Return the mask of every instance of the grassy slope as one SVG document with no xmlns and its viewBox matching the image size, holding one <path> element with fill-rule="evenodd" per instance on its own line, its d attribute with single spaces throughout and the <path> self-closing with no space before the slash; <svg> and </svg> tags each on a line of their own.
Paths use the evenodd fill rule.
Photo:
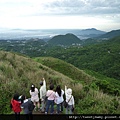
<svg viewBox="0 0 120 120">
<path fill-rule="evenodd" d="M 119 80 L 115 80 L 117 79 L 107 77 L 96 72 L 88 70 L 84 70 L 84 71 L 77 68 L 71 64 L 68 63 L 56 58 L 48 57 L 37 57 L 36 56 L 35 61 L 39 62 L 44 65 L 50 67 L 51 69 L 55 69 L 54 70 L 59 72 L 71 78 L 76 81 L 80 82 L 84 84 L 84 83 L 88 85 L 89 84 L 90 84 L 96 80 L 101 80 L 101 81 L 105 80 L 109 82 L 109 83 L 114 85 L 116 88 L 120 89 L 120 84 Z"/>
<path fill-rule="evenodd" d="M 26 94 L 29 98 L 29 92 L 31 84 L 34 83 L 39 89 L 39 83 L 43 77 L 46 79 L 48 86 L 51 82 L 55 84 L 57 84 L 56 83 L 61 85 L 63 88 L 63 85 L 72 83 L 72 79 L 45 66 L 37 62 L 36 62 L 29 58 L 25 57 L 12 53 L 0 51 L 0 88 L 0 94 L 1 92 L 0 101 L 0 113 L 5 113 L 9 111 L 9 102 L 15 92 L 18 92 L 20 94 Z"/>
<path fill-rule="evenodd" d="M 34 83 L 39 89 L 39 82 L 43 76 L 45 78 L 47 82 L 47 88 L 49 84 L 52 81 L 55 85 L 59 84 L 61 85 L 63 89 L 65 84 L 73 89 L 73 94 L 75 98 L 75 107 L 76 105 L 75 112 L 77 113 L 81 113 L 85 114 L 90 113 L 88 114 L 101 113 L 119 113 L 120 109 L 119 104 L 118 97 L 111 96 L 106 94 L 104 94 L 100 91 L 96 91 L 88 88 L 79 83 L 79 81 L 87 78 L 88 82 L 92 77 L 82 72 L 84 71 L 77 71 L 77 68 L 75 68 L 76 72 L 74 73 L 78 72 L 78 74 L 82 74 L 79 76 L 84 75 L 78 79 L 79 77 L 72 77 L 74 74 L 71 75 L 71 78 L 64 75 L 50 68 L 45 66 L 38 62 L 36 62 L 31 59 L 27 57 L 25 57 L 12 53 L 0 51 L 0 81 L 1 79 L 0 88 L 0 94 L 1 92 L 0 100 L 0 114 L 3 113 L 10 113 L 9 102 L 15 92 L 19 92 L 21 94 L 26 94 L 28 98 L 29 96 L 29 90 L 32 83 Z M 69 65 L 66 67 L 66 64 L 64 64 L 64 68 L 69 68 L 70 70 L 71 66 L 73 69 L 73 66 Z M 53 65 L 55 64 L 55 60 L 54 62 L 50 62 L 52 66 Z M 65 69 L 64 73 L 68 74 L 66 70 L 67 69 Z M 74 80 L 70 79 L 74 78 Z M 75 82 L 77 79 L 77 83 Z M 59 65 L 58 68 L 60 67 Z"/>
<path fill-rule="evenodd" d="M 120 80 L 120 46 L 120 37 L 115 37 L 115 38 L 98 43 L 94 45 L 90 45 L 82 47 L 72 47 L 64 49 L 53 49 L 46 51 L 45 56 L 52 56 L 52 57 L 61 59 L 67 62 L 72 64 L 80 69 L 87 69 L 95 71 L 107 76 L 113 78 Z"/>
<path fill-rule="evenodd" d="M 88 70 L 84 72 L 84 71 L 79 69 L 74 66 L 59 59 L 54 58 L 50 57 L 36 57 L 38 58 L 34 58 L 34 60 L 43 64 L 63 74 L 68 76 L 79 83 L 83 83 L 83 85 L 84 85 L 82 90 L 78 90 L 80 94 L 78 95 L 77 91 L 73 93 L 76 95 L 76 99 L 78 98 L 79 100 L 77 101 L 78 103 L 77 107 L 76 105 L 77 111 L 77 113 L 112 113 L 117 113 L 116 106 L 117 105 L 115 104 L 119 104 L 118 102 L 117 99 L 119 98 L 113 98 L 115 97 L 108 96 L 99 90 L 99 87 L 96 87 L 95 84 L 96 81 L 107 81 L 109 83 L 108 81 L 110 81 L 110 85 L 111 84 L 116 87 L 119 88 L 119 85 L 120 83 L 117 83 L 120 81 L 110 78 L 109 78 L 98 73 L 92 71 L 88 71 Z M 90 89 L 92 88 L 97 90 L 97 91 Z M 108 103 L 108 108 L 106 108 L 106 107 Z M 76 88 L 74 88 L 75 90 L 76 91 Z M 118 109 L 119 107 L 119 105 L 118 105 Z M 109 87 L 109 84 L 108 85 Z M 110 100 L 107 100 L 108 99 Z"/>
<path fill-rule="evenodd" d="M 94 77 L 92 77 L 88 74 L 87 74 L 82 70 L 79 69 L 71 64 L 68 63 L 56 58 L 50 57 L 36 57 L 34 60 L 41 63 L 42 64 L 49 67 L 49 68 L 54 69 L 54 70 L 59 72 L 67 76 L 68 76 L 75 81 L 78 81 L 84 83 L 90 84 L 94 79 Z"/>
</svg>

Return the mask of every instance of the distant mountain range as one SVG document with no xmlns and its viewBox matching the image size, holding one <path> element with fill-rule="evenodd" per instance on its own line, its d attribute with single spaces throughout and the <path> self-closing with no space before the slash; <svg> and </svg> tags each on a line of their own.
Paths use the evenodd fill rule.
<svg viewBox="0 0 120 120">
<path fill-rule="evenodd" d="M 50 39 L 55 36 L 58 35 L 64 35 L 68 33 L 71 33 L 75 35 L 81 39 L 86 39 L 86 38 L 99 36 L 105 34 L 106 32 L 98 30 L 94 28 L 90 28 L 92 29 L 33 29 L 29 30 L 25 29 L 13 29 L 7 30 L 3 29 L 5 30 L 0 30 L 0 39 L 19 39 L 17 40 L 24 39 L 36 38 L 45 39 Z"/>
<path fill-rule="evenodd" d="M 97 38 L 108 39 L 113 37 L 118 36 L 120 35 L 120 30 L 115 30 L 108 32 L 103 31 L 95 29 L 96 28 L 91 28 L 89 29 L 30 29 L 32 30 L 26 29 L 7 29 L 1 30 L 0 28 L 0 40 L 10 39 L 17 40 L 25 40 L 33 38 L 33 39 L 35 38 L 42 39 L 46 41 L 47 41 L 54 37 L 54 36 L 61 35 L 65 35 L 69 33 L 76 35 L 78 38 L 82 40 L 90 38 Z"/>
<path fill-rule="evenodd" d="M 107 32 L 107 33 L 100 36 L 98 36 L 98 38 L 102 39 L 100 38 L 107 39 L 112 38 L 118 36 L 120 36 L 120 29 L 118 30 L 113 30 L 109 32 Z"/>
</svg>

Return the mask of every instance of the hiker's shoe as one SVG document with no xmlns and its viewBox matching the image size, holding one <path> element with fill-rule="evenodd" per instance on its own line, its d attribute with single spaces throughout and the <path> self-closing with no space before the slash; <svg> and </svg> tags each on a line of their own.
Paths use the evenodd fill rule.
<svg viewBox="0 0 120 120">
<path fill-rule="evenodd" d="M 40 107 L 39 109 L 38 107 L 38 111 L 41 111 Z"/>
<path fill-rule="evenodd" d="M 44 113 L 47 114 L 47 112 Z"/>
<path fill-rule="evenodd" d="M 42 110 L 41 113 L 45 113 L 46 112 Z"/>
<path fill-rule="evenodd" d="M 35 106 L 34 111 L 37 111 L 37 108 Z"/>
</svg>

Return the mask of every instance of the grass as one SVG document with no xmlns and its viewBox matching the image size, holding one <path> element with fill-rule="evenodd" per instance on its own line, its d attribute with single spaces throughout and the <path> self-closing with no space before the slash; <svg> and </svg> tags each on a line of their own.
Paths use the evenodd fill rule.
<svg viewBox="0 0 120 120">
<path fill-rule="evenodd" d="M 11 113 L 10 106 L 9 108 L 11 98 L 13 97 L 14 93 L 18 92 L 20 94 L 26 94 L 27 97 L 30 97 L 29 92 L 31 84 L 34 83 L 37 88 L 39 89 L 39 83 L 43 77 L 46 79 L 47 85 L 47 89 L 49 89 L 50 82 L 51 83 L 53 83 L 56 87 L 59 83 L 64 91 L 64 86 L 66 85 L 71 88 L 72 88 L 74 97 L 75 99 L 75 113 L 80 114 L 109 114 L 107 113 L 114 114 L 119 114 L 120 112 L 119 96 L 116 96 L 103 93 L 101 90 L 97 89 L 93 89 L 89 86 L 96 80 L 95 76 L 92 76 L 75 67 L 70 64 L 64 63 L 65 62 L 57 60 L 57 64 L 56 62 L 53 58 L 37 59 L 37 61 L 25 56 L 15 54 L 15 53 L 6 52 L 4 51 L 0 51 L 0 77 L 1 81 L 0 86 L 0 94 L 1 92 L 0 101 L 0 114 L 7 114 Z M 47 61 L 49 60 L 49 63 L 45 62 Z M 42 60 L 41 62 L 38 60 Z M 51 67 L 49 66 L 47 65 L 51 65 Z"/>
</svg>

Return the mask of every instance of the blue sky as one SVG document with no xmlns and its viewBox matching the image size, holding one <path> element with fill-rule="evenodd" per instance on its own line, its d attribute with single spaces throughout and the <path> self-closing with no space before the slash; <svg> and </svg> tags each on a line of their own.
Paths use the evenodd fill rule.
<svg viewBox="0 0 120 120">
<path fill-rule="evenodd" d="M 113 30 L 120 29 L 120 0 L 0 0 L 0 28 L 7 28 L 34 29 L 78 29 L 95 28 L 101 30 L 108 31 Z"/>
</svg>

